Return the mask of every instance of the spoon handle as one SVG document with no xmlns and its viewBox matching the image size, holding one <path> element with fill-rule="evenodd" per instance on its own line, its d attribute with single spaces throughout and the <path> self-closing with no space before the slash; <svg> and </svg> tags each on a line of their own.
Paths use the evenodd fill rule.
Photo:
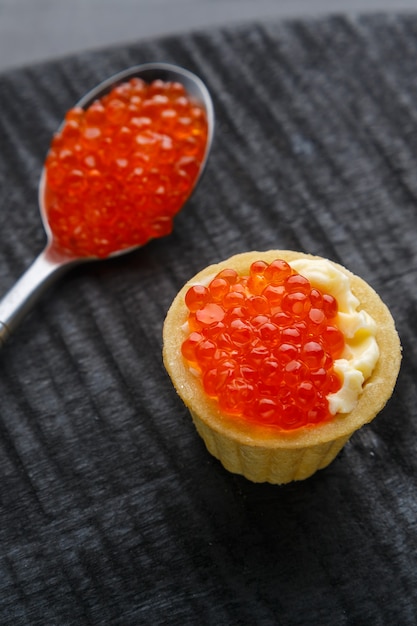
<svg viewBox="0 0 417 626">
<path fill-rule="evenodd" d="M 64 255 L 50 243 L 3 298 L 0 302 L 0 349 L 5 342 L 34 304 L 50 285 L 66 271 L 71 266 L 77 263 L 77 259 Z"/>
</svg>

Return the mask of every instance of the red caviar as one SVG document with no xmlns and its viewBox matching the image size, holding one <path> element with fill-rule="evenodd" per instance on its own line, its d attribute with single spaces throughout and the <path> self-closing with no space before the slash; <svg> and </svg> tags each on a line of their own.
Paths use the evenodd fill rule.
<svg viewBox="0 0 417 626">
<path fill-rule="evenodd" d="M 207 119 L 204 109 L 188 94 L 180 83 L 157 80 L 147 83 L 137 77 L 117 86 L 108 94 L 95 102 L 86 110 L 76 106 L 67 113 L 62 129 L 54 138 L 46 160 L 46 210 L 48 221 L 56 242 L 61 248 L 81 256 L 105 257 L 118 250 L 144 244 L 150 239 L 169 234 L 172 229 L 172 219 L 187 199 L 198 176 L 205 151 L 207 139 Z"/>
<path fill-rule="evenodd" d="M 207 285 L 194 285 L 186 292 L 185 303 L 189 311 L 188 320 L 190 333 L 182 345 L 182 355 L 189 365 L 200 374 L 205 392 L 217 401 L 221 410 L 230 415 L 240 416 L 255 423 L 279 427 L 288 430 L 331 420 L 327 395 L 341 389 L 341 381 L 334 370 L 334 361 L 341 356 L 344 348 L 344 336 L 335 323 L 339 305 L 334 297 L 313 287 L 307 279 L 292 269 L 286 261 L 278 259 L 269 265 L 260 260 L 252 264 L 248 276 L 240 276 L 232 269 L 224 269 Z"/>
</svg>

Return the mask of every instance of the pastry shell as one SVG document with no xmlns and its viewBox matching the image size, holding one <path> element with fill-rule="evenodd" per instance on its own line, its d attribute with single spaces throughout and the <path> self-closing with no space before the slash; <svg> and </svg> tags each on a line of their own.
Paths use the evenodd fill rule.
<svg viewBox="0 0 417 626">
<path fill-rule="evenodd" d="M 209 452 L 217 458 L 227 470 L 244 476 L 251 481 L 280 484 L 307 478 L 330 463 L 355 431 L 371 421 L 382 409 L 392 394 L 399 371 L 401 359 L 401 345 L 391 313 L 376 292 L 363 280 L 339 264 L 332 262 L 337 268 L 349 277 L 352 291 L 360 302 L 359 309 L 365 309 L 375 320 L 377 327 L 376 338 L 380 352 L 380 357 L 370 377 L 365 381 L 362 393 L 354 409 L 348 413 L 335 415 L 331 421 L 317 425 L 304 427 L 291 431 L 283 431 L 273 427 L 259 426 L 221 413 L 216 402 L 205 394 L 198 376 L 193 375 L 181 356 L 181 345 L 185 337 L 183 326 L 187 320 L 188 312 L 183 298 L 191 285 L 198 283 L 205 284 L 224 268 L 233 268 L 241 275 L 247 275 L 253 261 L 262 260 L 269 263 L 276 259 L 283 259 L 289 262 L 300 258 L 317 260 L 322 257 L 286 250 L 272 250 L 264 252 L 248 252 L 236 255 L 220 263 L 206 267 L 187 282 L 175 298 L 166 316 L 163 332 L 163 358 L 165 367 L 177 392 L 189 410 L 197 430 L 204 441 Z"/>
</svg>

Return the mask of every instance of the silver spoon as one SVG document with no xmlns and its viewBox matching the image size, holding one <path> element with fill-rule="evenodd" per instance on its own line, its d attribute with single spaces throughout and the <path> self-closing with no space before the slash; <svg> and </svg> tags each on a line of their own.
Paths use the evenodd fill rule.
<svg viewBox="0 0 417 626">
<path fill-rule="evenodd" d="M 47 236 L 47 243 L 45 248 L 31 265 L 0 302 L 0 348 L 18 325 L 26 314 L 48 287 L 65 272 L 76 265 L 86 261 L 98 260 L 97 257 L 79 257 L 73 254 L 60 250 L 54 241 L 54 237 L 47 220 L 44 201 L 46 184 L 45 167 L 41 175 L 39 187 L 39 204 L 41 217 Z M 188 93 L 199 101 L 205 109 L 208 123 L 207 143 L 200 171 L 195 184 L 200 178 L 205 166 L 212 142 L 214 127 L 214 113 L 211 97 L 204 83 L 193 73 L 178 66 L 162 63 L 152 63 L 131 67 L 114 75 L 94 88 L 81 98 L 77 105 L 86 109 L 95 101 L 111 91 L 113 87 L 134 77 L 142 78 L 146 83 L 157 79 L 182 83 Z M 120 255 L 131 251 L 140 246 L 113 252 L 108 258 Z"/>
</svg>

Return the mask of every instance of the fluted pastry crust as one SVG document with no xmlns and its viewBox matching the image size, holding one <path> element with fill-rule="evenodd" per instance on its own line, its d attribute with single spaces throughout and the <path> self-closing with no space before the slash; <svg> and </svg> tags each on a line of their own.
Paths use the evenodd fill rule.
<svg viewBox="0 0 417 626">
<path fill-rule="evenodd" d="M 355 408 L 349 413 L 335 415 L 332 421 L 291 431 L 281 431 L 274 427 L 260 426 L 222 414 L 215 401 L 205 394 L 200 379 L 192 374 L 181 356 L 181 345 L 185 337 L 181 329 L 187 319 L 188 311 L 184 302 L 185 295 L 190 286 L 197 283 L 205 283 L 224 268 L 233 268 L 241 275 L 248 274 L 252 262 L 259 260 L 269 263 L 276 259 L 283 259 L 289 262 L 300 258 L 318 260 L 322 257 L 286 250 L 272 250 L 262 252 L 256 251 L 239 254 L 215 265 L 208 266 L 188 281 L 176 296 L 166 316 L 163 334 L 163 357 L 165 366 L 178 393 L 190 411 L 197 430 L 205 442 L 208 449 L 229 471 L 242 474 L 252 481 L 280 483 L 306 478 L 332 461 L 355 430 L 372 420 L 382 409 L 392 394 L 398 374 L 401 360 L 401 349 L 400 342 L 391 313 L 376 292 L 363 280 L 342 266 L 332 262 L 337 268 L 349 277 L 352 291 L 360 303 L 359 308 L 367 311 L 375 321 L 377 326 L 376 338 L 380 351 L 380 356 L 372 374 L 364 384 L 362 393 Z"/>
</svg>

